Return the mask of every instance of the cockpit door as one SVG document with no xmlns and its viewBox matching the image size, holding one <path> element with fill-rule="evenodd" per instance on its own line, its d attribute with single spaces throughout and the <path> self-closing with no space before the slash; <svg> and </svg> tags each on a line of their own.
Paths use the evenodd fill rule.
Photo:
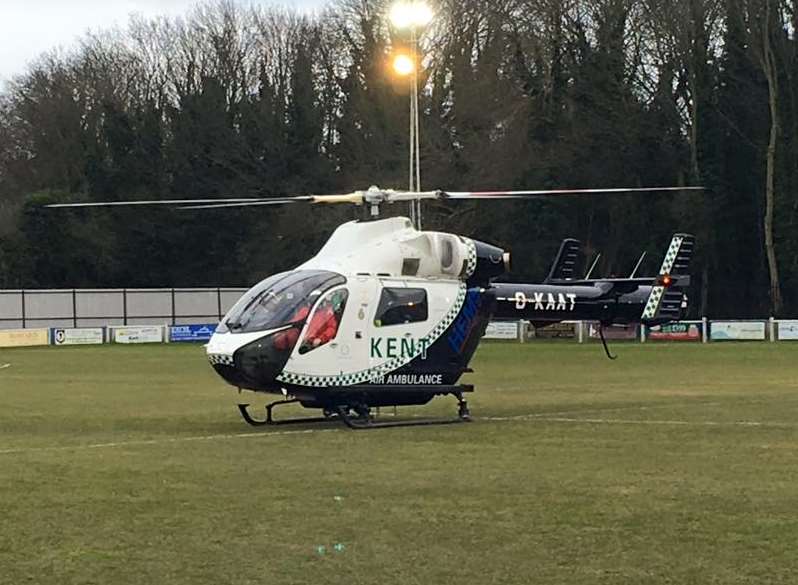
<svg viewBox="0 0 798 585">
<path fill-rule="evenodd" d="M 364 276 L 348 277 L 346 285 L 328 290 L 314 303 L 313 309 L 303 329 L 301 337 L 287 367 L 289 371 L 312 376 L 338 376 L 369 369 L 368 352 L 369 321 L 373 315 L 377 284 L 374 277 Z M 337 323 L 337 329 L 334 338 L 327 340 L 324 324 L 324 313 L 335 308 L 335 300 L 345 293 L 345 305 Z"/>
<path fill-rule="evenodd" d="M 361 371 L 370 367 L 369 360 L 369 341 L 371 328 L 371 320 L 377 303 L 379 299 L 377 278 L 364 275 L 349 278 L 350 293 L 350 303 L 344 316 L 338 351 L 339 358 L 349 371 Z"/>
</svg>

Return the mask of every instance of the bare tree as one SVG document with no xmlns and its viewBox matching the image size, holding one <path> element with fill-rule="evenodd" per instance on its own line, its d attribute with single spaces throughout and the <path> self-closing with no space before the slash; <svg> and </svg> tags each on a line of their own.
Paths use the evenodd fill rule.
<svg viewBox="0 0 798 585">
<path fill-rule="evenodd" d="M 774 213 L 776 205 L 776 166 L 777 148 L 780 129 L 780 117 L 779 72 L 773 37 L 783 34 L 784 28 L 781 18 L 782 13 L 778 8 L 777 0 L 746 0 L 744 15 L 751 43 L 752 53 L 767 83 L 770 122 L 768 143 L 765 155 L 766 164 L 765 187 L 765 211 L 763 220 L 764 240 L 769 275 L 771 307 L 773 315 L 781 315 L 783 303 L 774 234 Z"/>
</svg>

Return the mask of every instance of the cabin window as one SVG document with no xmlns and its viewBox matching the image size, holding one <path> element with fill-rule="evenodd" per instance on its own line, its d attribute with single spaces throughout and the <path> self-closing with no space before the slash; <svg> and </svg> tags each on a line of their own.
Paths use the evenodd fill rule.
<svg viewBox="0 0 798 585">
<path fill-rule="evenodd" d="M 332 341 L 336 337 L 343 315 L 348 297 L 348 290 L 341 288 L 329 292 L 320 300 L 308 321 L 304 337 L 299 350 L 299 354 L 305 354 Z"/>
<path fill-rule="evenodd" d="M 375 318 L 375 325 L 379 327 L 426 321 L 428 317 L 428 311 L 427 294 L 425 289 L 411 288 L 384 288 L 379 303 Z"/>
<path fill-rule="evenodd" d="M 345 283 L 347 279 L 335 273 L 323 271 L 300 270 L 272 276 L 253 288 L 240 299 L 223 320 L 216 332 L 248 333 L 268 330 L 287 325 L 294 325 L 301 329 L 312 307 L 325 291 Z"/>
</svg>

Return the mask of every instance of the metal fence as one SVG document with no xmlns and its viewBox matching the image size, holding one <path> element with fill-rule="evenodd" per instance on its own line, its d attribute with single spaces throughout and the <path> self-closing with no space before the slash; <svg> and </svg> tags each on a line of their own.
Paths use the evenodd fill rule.
<svg viewBox="0 0 798 585">
<path fill-rule="evenodd" d="M 0 330 L 16 330 L 62 328 L 91 328 L 148 325 L 173 326 L 217 323 L 247 289 L 243 288 L 164 288 L 160 289 L 78 289 L 56 290 L 0 290 Z M 661 340 L 676 341 L 767 340 L 771 341 L 798 340 L 798 320 L 710 321 L 703 319 L 699 321 L 685 321 L 655 329 L 638 326 L 607 328 L 607 338 L 618 340 L 636 340 L 643 342 Z M 596 323 L 572 321 L 537 330 L 528 322 L 494 323 L 489 329 L 487 337 L 497 339 L 516 339 L 523 342 L 537 338 L 571 338 L 581 343 L 599 338 Z"/>
<path fill-rule="evenodd" d="M 181 288 L 177 289 L 79 289 L 57 290 L 0 290 L 0 329 L 15 329 L 69 327 L 73 328 L 160 324 L 183 325 L 218 322 L 247 289 L 243 288 Z"/>
</svg>

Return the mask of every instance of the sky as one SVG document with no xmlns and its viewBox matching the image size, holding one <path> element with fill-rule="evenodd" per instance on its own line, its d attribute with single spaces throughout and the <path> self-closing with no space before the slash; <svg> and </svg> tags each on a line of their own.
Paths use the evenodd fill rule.
<svg viewBox="0 0 798 585">
<path fill-rule="evenodd" d="M 174 16 L 185 14 L 198 0 L 0 0 L 0 84 L 25 71 L 26 64 L 42 53 L 58 47 L 68 47 L 89 30 L 95 31 L 118 26 L 123 27 L 127 24 L 129 15 L 136 13 L 146 17 L 162 15 Z M 325 2 L 321 0 L 240 0 L 245 4 L 278 5 L 310 10 L 321 7 Z"/>
</svg>

